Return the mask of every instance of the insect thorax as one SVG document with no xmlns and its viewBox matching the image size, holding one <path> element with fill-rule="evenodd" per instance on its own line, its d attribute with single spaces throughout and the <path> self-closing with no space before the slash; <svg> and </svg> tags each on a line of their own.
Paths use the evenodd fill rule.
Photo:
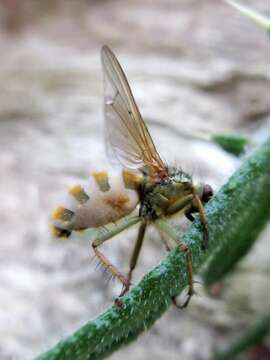
<svg viewBox="0 0 270 360">
<path fill-rule="evenodd" d="M 194 188 L 191 177 L 186 173 L 181 170 L 174 167 L 169 167 L 168 171 L 170 175 L 159 183 L 152 184 L 147 176 L 145 178 L 144 187 L 143 185 L 141 200 L 140 215 L 150 220 L 154 220 L 163 215 L 169 215 L 172 204 L 176 202 L 182 203 L 181 202 L 182 199 L 185 203 L 185 199 L 189 199 L 194 192 Z"/>
</svg>

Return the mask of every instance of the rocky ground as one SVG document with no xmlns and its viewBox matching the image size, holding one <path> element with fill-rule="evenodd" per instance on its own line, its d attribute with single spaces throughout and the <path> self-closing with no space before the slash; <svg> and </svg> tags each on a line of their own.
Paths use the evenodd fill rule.
<svg viewBox="0 0 270 360">
<path fill-rule="evenodd" d="M 179 0 L 131 1 L 110 0 L 84 3 L 61 2 L 58 8 L 35 10 L 31 19 L 31 8 L 25 8 L 18 24 L 0 1 L 2 31 L 0 35 L 0 167 L 1 211 L 0 276 L 0 359 L 28 359 L 47 349 L 62 337 L 97 315 L 110 305 L 120 288 L 117 283 L 108 283 L 101 272 L 96 270 L 89 244 L 85 238 L 74 237 L 67 242 L 52 240 L 48 228 L 48 219 L 51 211 L 60 201 L 68 186 L 78 182 L 84 182 L 91 170 L 107 167 L 103 141 L 102 78 L 99 55 L 101 45 L 106 43 L 114 49 L 127 74 L 136 99 L 159 149 L 166 161 L 179 164 L 193 174 L 195 180 L 208 181 L 217 190 L 237 167 L 241 161 L 210 144 L 182 139 L 173 129 L 219 132 L 240 132 L 259 142 L 269 133 L 270 41 L 257 26 L 220 1 Z M 213 352 L 228 343 L 259 314 L 269 310 L 270 284 L 269 228 L 266 230 L 254 248 L 225 282 L 219 297 L 213 298 L 206 294 L 200 285 L 196 285 L 198 293 L 187 310 L 180 312 L 172 308 L 151 329 L 134 343 L 113 355 L 111 359 L 144 359 L 154 357 L 158 359 L 210 359 Z M 132 230 L 114 239 L 104 247 L 106 254 L 122 269 L 126 270 L 136 231 Z M 134 282 L 166 255 L 155 231 L 150 230 L 135 276 Z M 269 0 L 251 1 L 253 8 L 270 13 Z"/>
</svg>

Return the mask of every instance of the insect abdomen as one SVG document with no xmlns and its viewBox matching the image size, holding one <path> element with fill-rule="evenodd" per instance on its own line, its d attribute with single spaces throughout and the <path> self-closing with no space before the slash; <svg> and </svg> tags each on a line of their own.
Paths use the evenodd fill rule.
<svg viewBox="0 0 270 360">
<path fill-rule="evenodd" d="M 106 172 L 95 172 L 91 173 L 88 185 L 84 187 L 77 185 L 70 188 L 67 199 L 66 204 L 57 208 L 52 215 L 52 226 L 53 234 L 57 237 L 68 237 L 73 230 L 81 230 L 89 228 L 102 226 L 118 220 L 133 211 L 136 207 L 139 201 L 139 187 L 142 181 L 142 176 L 138 173 L 124 169 L 123 171 L 113 172 L 110 175 Z"/>
</svg>

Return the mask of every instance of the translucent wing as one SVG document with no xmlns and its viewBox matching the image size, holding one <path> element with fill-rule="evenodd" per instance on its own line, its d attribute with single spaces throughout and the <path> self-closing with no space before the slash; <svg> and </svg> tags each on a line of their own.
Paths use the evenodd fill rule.
<svg viewBox="0 0 270 360">
<path fill-rule="evenodd" d="M 125 75 L 118 61 L 113 53 L 107 46 L 103 46 L 101 52 L 101 60 L 103 65 L 105 98 L 104 109 L 105 113 L 107 145 L 109 146 L 109 153 L 113 155 L 123 166 L 132 169 L 147 168 L 152 175 L 162 177 L 167 176 L 167 170 L 162 161 L 157 151 L 146 126 L 143 120 L 136 104 Z"/>
</svg>

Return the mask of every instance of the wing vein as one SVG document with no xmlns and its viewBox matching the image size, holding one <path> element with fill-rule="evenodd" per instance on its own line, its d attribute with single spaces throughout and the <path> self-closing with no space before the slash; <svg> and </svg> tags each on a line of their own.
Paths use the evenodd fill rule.
<svg viewBox="0 0 270 360">
<path fill-rule="evenodd" d="M 159 178 L 167 176 L 167 170 L 158 153 L 145 123 L 142 118 L 130 88 L 126 77 L 117 59 L 111 50 L 107 46 L 103 46 L 101 53 L 101 58 L 103 67 L 104 79 L 105 100 L 104 103 L 108 148 L 111 153 L 124 167 L 131 168 L 143 169 L 147 168 L 152 177 Z"/>
</svg>

